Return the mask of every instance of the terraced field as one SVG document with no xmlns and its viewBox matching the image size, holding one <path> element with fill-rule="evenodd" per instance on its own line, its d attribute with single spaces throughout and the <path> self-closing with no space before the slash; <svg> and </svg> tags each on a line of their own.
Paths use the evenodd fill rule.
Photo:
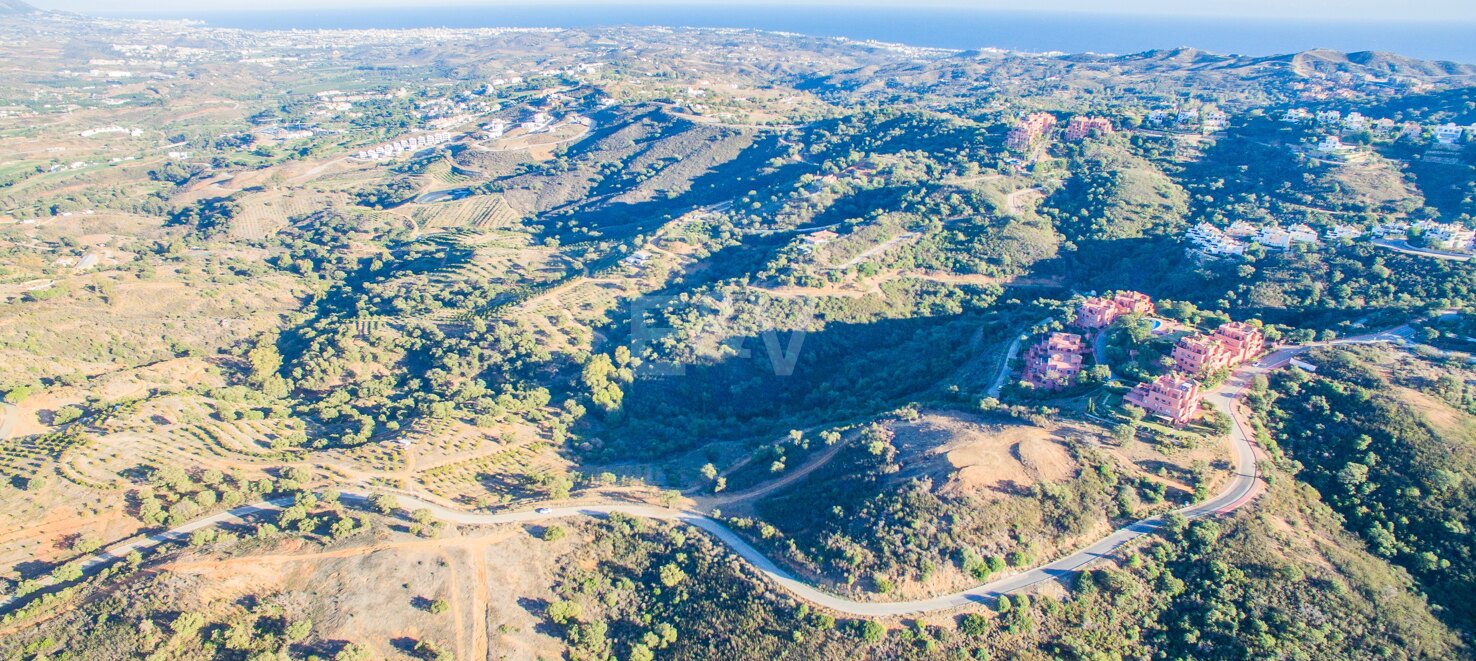
<svg viewBox="0 0 1476 661">
<path fill-rule="evenodd" d="M 495 442 L 487 433 L 476 427 L 446 419 L 436 419 L 417 423 L 403 438 L 418 465 L 438 464 L 467 457 L 473 455 L 490 443 Z"/>
<path fill-rule="evenodd" d="M 207 400 L 189 397 L 170 396 L 149 401 L 141 406 L 135 417 L 111 425 L 91 442 L 71 449 L 58 458 L 58 471 L 71 482 L 94 489 L 115 489 L 127 485 L 125 477 L 135 474 L 145 467 L 175 465 L 188 469 L 205 467 L 255 470 L 298 459 L 293 451 L 273 449 L 272 444 L 293 432 L 289 425 L 277 420 L 248 420 L 226 421 L 215 418 Z"/>
<path fill-rule="evenodd" d="M 0 474 L 11 479 L 28 479 L 49 473 L 54 462 L 60 460 L 66 453 L 89 443 L 89 438 L 79 432 L 67 431 L 60 431 L 51 433 L 8 439 L 0 443 Z"/>
<path fill-rule="evenodd" d="M 473 177 L 460 171 L 450 160 L 442 160 L 428 167 L 425 172 L 426 176 L 440 183 L 455 185 L 472 181 Z"/>
<path fill-rule="evenodd" d="M 230 231 L 233 237 L 246 240 L 259 240 L 269 237 L 288 225 L 290 219 L 317 211 L 328 205 L 335 198 L 301 191 L 288 195 L 254 195 L 246 198 L 239 213 L 233 220 Z"/>
<path fill-rule="evenodd" d="M 315 458 L 330 466 L 343 467 L 356 471 L 375 473 L 392 473 L 406 470 L 408 466 L 408 448 L 396 441 L 386 441 L 366 444 L 350 448 L 336 448 L 319 453 Z"/>
<path fill-rule="evenodd" d="M 453 502 L 474 503 L 493 497 L 509 502 L 516 498 L 515 494 L 526 493 L 539 477 L 556 471 L 555 461 L 545 451 L 550 447 L 544 442 L 534 442 L 500 449 L 493 452 L 428 468 L 415 474 L 415 480 L 429 492 Z"/>
<path fill-rule="evenodd" d="M 414 218 L 423 231 L 451 228 L 465 228 L 481 230 L 510 227 L 515 225 L 519 219 L 519 215 L 501 195 L 478 195 L 463 199 L 435 203 L 419 207 L 414 212 Z"/>
</svg>

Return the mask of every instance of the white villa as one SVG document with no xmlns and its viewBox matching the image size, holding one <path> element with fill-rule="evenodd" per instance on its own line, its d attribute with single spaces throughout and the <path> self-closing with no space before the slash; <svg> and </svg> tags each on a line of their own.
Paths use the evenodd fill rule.
<svg viewBox="0 0 1476 661">
<path fill-rule="evenodd" d="M 1447 145 L 1454 145 L 1460 140 L 1464 132 L 1463 128 L 1453 123 L 1448 123 L 1434 128 L 1434 139 L 1438 144 Z"/>
</svg>

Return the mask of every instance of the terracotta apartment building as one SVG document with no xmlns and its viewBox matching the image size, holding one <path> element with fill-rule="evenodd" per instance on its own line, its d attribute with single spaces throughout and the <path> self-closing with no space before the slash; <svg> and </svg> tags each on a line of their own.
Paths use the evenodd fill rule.
<svg viewBox="0 0 1476 661">
<path fill-rule="evenodd" d="M 1230 322 L 1221 326 L 1209 335 L 1186 336 L 1179 341 L 1171 354 L 1177 370 L 1194 375 L 1202 375 L 1233 367 L 1248 361 L 1261 353 L 1265 347 L 1264 336 L 1258 328 L 1242 322 Z"/>
<path fill-rule="evenodd" d="M 1111 298 L 1094 297 L 1086 299 L 1080 306 L 1075 324 L 1090 329 L 1100 329 L 1111 325 L 1117 318 L 1129 314 L 1151 314 L 1155 312 L 1155 307 L 1151 299 L 1145 294 L 1134 291 L 1121 291 Z"/>
<path fill-rule="evenodd" d="M 1087 348 L 1083 337 L 1075 334 L 1057 332 L 1032 346 L 1027 352 L 1025 358 L 1024 380 L 1036 388 L 1044 390 L 1058 390 L 1069 386 L 1083 369 L 1083 356 Z"/>
<path fill-rule="evenodd" d="M 1220 326 L 1213 334 L 1188 336 L 1180 339 L 1173 351 L 1172 356 L 1177 371 L 1190 375 L 1204 375 L 1220 369 L 1232 368 L 1253 359 L 1265 350 L 1265 337 L 1258 328 L 1242 322 L 1231 322 Z M 1124 398 L 1124 402 L 1143 407 L 1148 413 L 1170 419 L 1174 424 L 1182 424 L 1197 417 L 1202 399 L 1199 383 L 1188 375 L 1172 374 L 1158 377 L 1153 383 L 1136 385 Z"/>
<path fill-rule="evenodd" d="M 1052 128 L 1056 125 L 1055 117 L 1047 113 L 1032 113 L 1012 129 L 1007 135 L 1006 144 L 1008 148 L 1020 151 L 1028 150 L 1032 147 Z"/>
<path fill-rule="evenodd" d="M 1136 385 L 1124 398 L 1124 402 L 1138 406 L 1152 414 L 1167 418 L 1175 424 L 1183 424 L 1197 417 L 1202 399 L 1199 383 L 1193 379 L 1175 374 L 1168 374 L 1157 377 L 1153 382 Z"/>
<path fill-rule="evenodd" d="M 1066 138 L 1071 141 L 1078 141 L 1088 137 L 1097 137 L 1111 135 L 1113 131 L 1113 126 L 1107 118 L 1083 116 L 1079 115 L 1073 117 L 1068 123 L 1066 130 Z"/>
</svg>

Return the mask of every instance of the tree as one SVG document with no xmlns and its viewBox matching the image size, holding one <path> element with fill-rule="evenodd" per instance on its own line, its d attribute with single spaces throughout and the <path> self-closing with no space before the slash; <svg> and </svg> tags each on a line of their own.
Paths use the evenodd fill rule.
<svg viewBox="0 0 1476 661">
<path fill-rule="evenodd" d="M 197 547 L 203 546 L 216 540 L 217 534 L 216 529 L 207 527 L 193 531 L 190 536 L 189 541 L 190 546 Z"/>
<path fill-rule="evenodd" d="M 875 620 L 864 620 L 861 625 L 861 633 L 863 640 L 870 644 L 875 644 L 880 642 L 886 637 L 886 631 L 885 627 Z"/>
<path fill-rule="evenodd" d="M 196 612 L 185 611 L 176 616 L 171 623 L 170 627 L 177 637 L 187 637 L 192 636 L 196 633 L 205 625 L 206 621 L 204 616 Z"/>
<path fill-rule="evenodd" d="M 73 538 L 70 543 L 71 550 L 80 554 L 90 554 L 96 551 L 101 547 L 102 543 L 98 536 L 90 535 L 80 535 Z"/>
<path fill-rule="evenodd" d="M 577 620 L 581 617 L 582 609 L 578 603 L 566 600 L 556 601 L 549 605 L 547 613 L 550 619 L 556 624 L 563 625 Z"/>
<path fill-rule="evenodd" d="M 609 356 L 602 354 L 594 354 L 582 369 L 581 380 L 590 392 L 592 401 L 608 415 L 617 414 L 622 408 L 623 392 L 616 381 L 620 377 Z"/>
<path fill-rule="evenodd" d="M 370 506 L 377 512 L 381 514 L 389 514 L 398 510 L 400 506 L 396 497 L 392 495 L 383 493 L 376 493 L 371 496 L 369 500 Z"/>
<path fill-rule="evenodd" d="M 976 638 L 980 638 L 988 634 L 989 630 L 989 619 L 981 614 L 970 613 L 963 616 L 958 629 L 965 635 Z"/>
<path fill-rule="evenodd" d="M 372 658 L 369 652 L 361 646 L 352 643 L 348 643 L 333 656 L 333 661 L 368 661 Z"/>
<path fill-rule="evenodd" d="M 297 642 L 306 639 L 311 632 L 313 626 L 311 620 L 304 619 L 293 621 L 285 627 L 283 632 L 284 636 L 288 641 Z"/>
<path fill-rule="evenodd" d="M 30 397 L 33 392 L 33 387 L 29 385 L 20 385 L 11 389 L 5 394 L 4 401 L 11 404 L 20 404 Z"/>
<path fill-rule="evenodd" d="M 686 580 L 687 575 L 679 566 L 674 563 L 667 563 L 660 568 L 659 573 L 659 577 L 662 584 L 668 588 L 676 586 Z"/>
<path fill-rule="evenodd" d="M 1143 420 L 1146 414 L 1145 410 L 1135 405 L 1127 404 L 1122 407 L 1122 412 L 1135 424 Z"/>
<path fill-rule="evenodd" d="M 1131 424 L 1118 424 L 1113 427 L 1113 436 L 1120 446 L 1127 446 L 1136 436 L 1136 427 Z"/>
<path fill-rule="evenodd" d="M 448 602 L 443 599 L 435 599 L 429 604 L 428 609 L 429 613 L 440 615 L 450 608 Z"/>
<path fill-rule="evenodd" d="M 54 411 L 52 417 L 52 425 L 64 425 L 78 420 L 83 414 L 83 410 L 77 406 L 71 405 L 66 405 Z"/>
<path fill-rule="evenodd" d="M 560 475 L 550 475 L 543 478 L 544 486 L 546 487 L 549 499 L 559 500 L 568 498 L 573 487 L 573 481 L 567 477 Z"/>
<path fill-rule="evenodd" d="M 438 645 L 429 641 L 421 640 L 415 645 L 414 651 L 417 656 L 428 661 L 450 661 L 455 658 L 450 651 L 443 649 Z"/>
</svg>

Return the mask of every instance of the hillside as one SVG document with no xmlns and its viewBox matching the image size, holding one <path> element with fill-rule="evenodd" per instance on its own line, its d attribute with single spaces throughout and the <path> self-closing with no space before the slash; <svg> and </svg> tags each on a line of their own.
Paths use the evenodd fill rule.
<svg viewBox="0 0 1476 661">
<path fill-rule="evenodd" d="M 1319 374 L 1311 379 L 1293 371 L 1272 382 L 1266 404 L 1282 451 L 1303 465 L 1302 477 L 1348 520 L 1349 528 L 1361 535 L 1373 552 L 1409 570 L 1424 586 L 1432 601 L 1446 608 L 1450 618 L 1464 627 L 1476 613 L 1469 597 L 1472 578 L 1463 570 L 1473 550 L 1461 532 L 1472 495 L 1468 484 L 1476 463 L 1467 429 L 1473 422 L 1469 413 L 1454 410 L 1434 399 L 1411 395 L 1400 396 L 1392 381 L 1406 371 L 1397 367 L 1402 359 L 1385 355 L 1339 351 L 1314 355 Z"/>
<path fill-rule="evenodd" d="M 1476 130 L 1469 130 L 1476 68 L 1378 53 L 1310 52 L 1254 59 L 1183 48 L 1125 55 L 958 52 L 750 30 L 644 27 L 273 31 L 35 12 L 0 47 L 0 395 L 0 657 L 253 659 L 1060 658 L 1470 658 L 1476 615 L 1469 598 L 1476 394 L 1467 353 L 1476 347 Z"/>
</svg>

